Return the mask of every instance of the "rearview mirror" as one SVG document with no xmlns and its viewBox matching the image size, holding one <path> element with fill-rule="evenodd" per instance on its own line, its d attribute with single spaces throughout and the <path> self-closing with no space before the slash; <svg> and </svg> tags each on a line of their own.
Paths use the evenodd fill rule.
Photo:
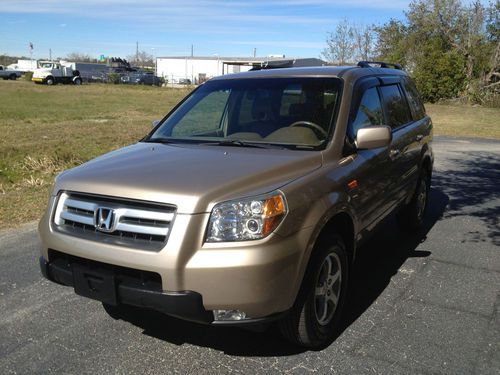
<svg viewBox="0 0 500 375">
<path fill-rule="evenodd" d="M 375 126 L 370 126 L 362 128 L 357 131 L 356 141 L 356 145 L 357 149 L 372 149 L 376 148 L 385 147 L 391 143 L 392 139 L 392 132 L 390 126 L 384 126 L 377 125 Z"/>
<path fill-rule="evenodd" d="M 152 128 L 155 128 L 160 122 L 160 120 L 153 120 L 152 123 Z"/>
</svg>

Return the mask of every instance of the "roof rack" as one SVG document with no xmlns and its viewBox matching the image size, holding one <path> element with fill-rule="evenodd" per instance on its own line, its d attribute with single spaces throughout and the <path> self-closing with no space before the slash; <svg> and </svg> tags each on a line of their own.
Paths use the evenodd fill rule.
<svg viewBox="0 0 500 375">
<path fill-rule="evenodd" d="M 258 65 L 254 65 L 250 70 L 251 71 L 260 70 L 264 70 L 282 68 L 288 68 L 293 67 L 295 61 L 291 60 L 281 60 L 279 61 L 266 61 L 262 62 Z"/>
<path fill-rule="evenodd" d="M 401 64 L 383 62 L 373 61 L 359 61 L 357 65 L 358 66 L 362 68 L 371 68 L 373 64 L 374 65 L 378 65 L 382 68 L 393 68 L 399 70 L 403 70 Z"/>
</svg>

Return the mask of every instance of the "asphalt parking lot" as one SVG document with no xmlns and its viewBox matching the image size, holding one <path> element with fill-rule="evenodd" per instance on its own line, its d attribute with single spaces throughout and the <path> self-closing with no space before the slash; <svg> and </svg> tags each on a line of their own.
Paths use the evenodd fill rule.
<svg viewBox="0 0 500 375">
<path fill-rule="evenodd" d="M 242 373 L 399 374 L 500 374 L 500 142 L 465 139 L 437 138 L 434 144 L 436 160 L 428 214 L 423 231 L 418 235 L 409 236 L 400 232 L 394 219 L 389 219 L 378 235 L 363 247 L 352 275 L 348 303 L 337 339 L 323 351 L 305 351 L 287 344 L 273 327 L 263 333 L 196 325 L 150 312 L 134 312 L 124 320 L 114 320 L 106 315 L 99 302 L 76 296 L 70 288 L 59 286 L 42 279 L 38 267 L 38 240 L 34 223 L 0 234 L 0 373 L 64 373 L 77 374 L 96 373 L 187 374 Z"/>
</svg>

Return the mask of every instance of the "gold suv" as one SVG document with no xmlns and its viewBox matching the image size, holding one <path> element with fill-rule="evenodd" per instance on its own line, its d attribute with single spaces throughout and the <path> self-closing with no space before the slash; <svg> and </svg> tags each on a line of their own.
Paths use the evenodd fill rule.
<svg viewBox="0 0 500 375">
<path fill-rule="evenodd" d="M 73 287 L 77 294 L 101 301 L 108 312 L 115 316 L 129 304 L 151 309 L 186 320 L 216 325 L 250 325 L 277 321 L 286 337 L 296 343 L 309 347 L 321 347 L 331 340 L 345 300 L 349 276 L 359 243 L 366 238 L 383 218 L 397 210 L 401 221 L 407 228 L 417 228 L 424 216 L 432 173 L 433 157 L 431 148 L 432 124 L 408 75 L 395 64 L 360 62 L 358 66 L 275 69 L 266 69 L 214 78 L 194 90 L 157 124 L 150 134 L 137 143 L 109 153 L 58 175 L 52 190 L 47 210 L 39 225 L 42 242 L 40 264 L 43 275 L 55 282 Z"/>
</svg>

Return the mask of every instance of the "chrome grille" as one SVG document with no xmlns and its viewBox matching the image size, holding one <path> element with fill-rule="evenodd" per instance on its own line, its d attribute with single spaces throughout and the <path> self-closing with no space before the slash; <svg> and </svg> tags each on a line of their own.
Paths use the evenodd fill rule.
<svg viewBox="0 0 500 375">
<path fill-rule="evenodd" d="M 166 242 L 174 219 L 176 210 L 174 206 L 156 204 L 148 202 L 124 200 L 99 196 L 81 194 L 77 193 L 63 192 L 59 197 L 53 221 L 57 230 L 64 233 L 96 241 L 148 250 L 160 250 Z M 101 210 L 106 210 L 107 215 L 112 215 L 107 222 L 101 228 L 100 221 Z"/>
</svg>

